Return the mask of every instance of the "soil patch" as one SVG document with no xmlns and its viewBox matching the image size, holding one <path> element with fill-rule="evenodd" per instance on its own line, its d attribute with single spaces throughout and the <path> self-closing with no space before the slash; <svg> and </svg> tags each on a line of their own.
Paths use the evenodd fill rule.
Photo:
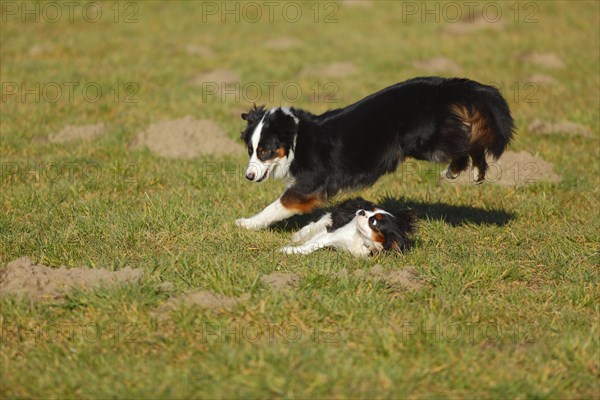
<svg viewBox="0 0 600 400">
<path fill-rule="evenodd" d="M 380 280 L 392 289 L 398 290 L 419 290 L 423 288 L 423 283 L 417 272 L 415 267 L 411 266 L 406 267 L 401 270 L 393 270 L 386 272 L 384 268 L 379 264 L 377 264 L 367 271 L 356 270 L 351 276 L 346 268 L 330 274 L 331 277 L 342 279 L 352 276 L 356 278 Z"/>
<path fill-rule="evenodd" d="M 28 53 L 29 55 L 34 57 L 37 56 L 46 54 L 52 51 L 53 49 L 52 45 L 46 44 L 36 44 L 29 48 Z"/>
<path fill-rule="evenodd" d="M 215 309 L 218 308 L 231 308 L 239 303 L 239 299 L 218 294 L 205 290 L 199 290 L 201 291 L 196 291 L 185 293 L 181 295 L 170 298 L 166 303 L 161 306 L 166 309 L 171 309 L 178 305 L 182 304 L 199 306 L 203 308 Z"/>
<path fill-rule="evenodd" d="M 369 8 L 373 6 L 374 0 L 371 1 L 367 0 L 342 0 L 340 4 L 345 7 L 352 8 Z"/>
<path fill-rule="evenodd" d="M 322 65 L 315 65 L 306 67 L 301 73 L 302 76 L 316 76 L 324 78 L 341 78 L 349 76 L 355 74 L 358 70 L 355 65 L 351 62 L 337 62 L 332 64 Z"/>
<path fill-rule="evenodd" d="M 461 73 L 462 69 L 459 65 L 452 60 L 448 58 L 444 57 L 436 57 L 434 58 L 418 61 L 414 63 L 414 67 L 422 70 L 428 73 L 438 73 L 445 72 L 455 74 Z"/>
<path fill-rule="evenodd" d="M 153 316 L 159 320 L 164 320 L 168 319 L 172 310 L 182 305 L 190 306 L 194 306 L 206 309 L 217 310 L 227 310 L 231 309 L 236 305 L 250 299 L 250 294 L 246 293 L 238 297 L 231 297 L 219 294 L 206 290 L 201 290 L 197 291 L 193 291 L 169 298 L 167 301 L 155 309 L 152 313 Z"/>
<path fill-rule="evenodd" d="M 272 274 L 266 275 L 261 276 L 260 281 L 275 290 L 279 291 L 291 289 L 295 288 L 298 286 L 301 279 L 300 275 L 294 273 L 274 272 Z"/>
<path fill-rule="evenodd" d="M 543 74 L 539 73 L 535 73 L 528 77 L 527 81 L 535 83 L 539 85 L 552 85 L 557 83 L 557 80 L 550 76 Z"/>
<path fill-rule="evenodd" d="M 201 45 L 193 44 L 188 44 L 184 47 L 187 54 L 200 56 L 206 58 L 211 58 L 215 55 L 213 51 L 210 47 Z"/>
<path fill-rule="evenodd" d="M 241 145 L 228 138 L 222 129 L 214 122 L 210 120 L 197 120 L 190 116 L 178 119 L 165 121 L 152 125 L 137 135 L 131 145 L 134 150 L 146 147 L 155 154 L 162 157 L 171 158 L 189 159 L 204 155 L 220 155 L 242 152 Z"/>
<path fill-rule="evenodd" d="M 358 277 L 364 277 L 372 279 L 381 280 L 392 289 L 399 290 L 420 290 L 423 286 L 422 280 L 419 277 L 415 267 L 409 266 L 401 270 L 396 270 L 386 271 L 381 265 L 377 264 L 367 272 L 360 270 L 357 271 L 353 274 Z"/>
<path fill-rule="evenodd" d="M 488 158 L 489 169 L 486 175 L 486 182 L 489 184 L 498 184 L 506 186 L 520 186 L 526 184 L 532 184 L 540 182 L 546 182 L 555 183 L 561 181 L 561 177 L 554 172 L 553 164 L 544 160 L 541 158 L 525 151 L 518 152 L 506 151 L 499 160 L 495 161 Z M 468 184 L 472 184 L 474 181 L 470 168 L 465 171 L 455 180 L 450 180 L 442 178 L 443 181 L 451 183 Z"/>
<path fill-rule="evenodd" d="M 533 64 L 537 66 L 553 69 L 561 69 L 565 68 L 564 62 L 554 53 L 546 53 L 533 52 L 525 54 L 521 57 L 524 62 Z"/>
<path fill-rule="evenodd" d="M 34 264 L 27 256 L 8 263 L 6 267 L 0 271 L 0 296 L 11 295 L 17 295 L 26 296 L 36 300 L 47 298 L 54 299 L 59 298 L 69 291 L 75 289 L 82 290 L 108 286 L 112 286 L 139 281 L 143 274 L 143 270 L 127 267 L 117 271 L 110 271 L 103 269 L 79 268 L 70 268 L 66 267 L 54 268 L 39 264 Z"/>
<path fill-rule="evenodd" d="M 554 122 L 543 121 L 536 118 L 528 127 L 529 131 L 536 134 L 547 135 L 557 134 L 564 135 L 568 135 L 590 137 L 592 136 L 592 131 L 589 127 L 569 121 Z"/>
<path fill-rule="evenodd" d="M 301 46 L 301 42 L 295 39 L 287 37 L 283 37 L 279 38 L 270 40 L 265 43 L 265 47 L 270 49 L 279 50 L 284 50 L 299 47 Z"/>
<path fill-rule="evenodd" d="M 60 131 L 48 137 L 48 142 L 53 143 L 63 143 L 78 140 L 89 141 L 105 133 L 105 127 L 103 123 L 79 126 L 71 125 L 67 125 Z"/>
</svg>

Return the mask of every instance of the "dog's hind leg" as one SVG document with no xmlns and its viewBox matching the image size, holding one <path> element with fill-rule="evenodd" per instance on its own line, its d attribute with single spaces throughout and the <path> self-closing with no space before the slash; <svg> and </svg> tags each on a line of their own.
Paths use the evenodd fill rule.
<svg viewBox="0 0 600 400">
<path fill-rule="evenodd" d="M 442 173 L 442 177 L 447 179 L 452 180 L 456 179 L 460 174 L 462 172 L 467 169 L 469 162 L 469 156 L 463 156 L 458 158 L 451 161 L 450 163 Z"/>
<path fill-rule="evenodd" d="M 472 167 L 473 179 L 475 184 L 480 184 L 484 182 L 488 166 L 486 159 L 485 150 L 479 146 L 473 146 L 469 151 L 472 161 Z"/>
<path fill-rule="evenodd" d="M 292 236 L 292 242 L 295 243 L 303 242 L 309 240 L 315 236 L 326 231 L 328 226 L 332 225 L 331 214 L 327 213 L 316 222 L 312 222 L 302 228 Z"/>
</svg>

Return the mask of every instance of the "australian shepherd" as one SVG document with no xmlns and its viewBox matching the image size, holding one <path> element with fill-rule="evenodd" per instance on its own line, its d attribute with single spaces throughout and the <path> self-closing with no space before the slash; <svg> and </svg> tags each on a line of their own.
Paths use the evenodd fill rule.
<svg viewBox="0 0 600 400">
<path fill-rule="evenodd" d="M 240 116 L 248 123 L 241 136 L 246 145 L 250 159 L 245 177 L 252 182 L 261 182 L 268 178 L 287 180 L 286 189 L 280 197 L 255 216 L 236 220 L 237 225 L 250 229 L 261 229 L 296 214 L 307 213 L 337 194 L 370 186 L 382 175 L 393 172 L 406 157 L 449 164 L 444 173 L 447 178 L 454 179 L 471 164 L 476 184 L 484 181 L 487 168 L 486 155 L 498 159 L 513 137 L 514 123 L 507 103 L 496 88 L 463 78 L 419 77 L 395 84 L 346 107 L 328 111 L 320 115 L 294 108 L 280 107 L 269 109 L 254 106 L 249 112 Z"/>
</svg>

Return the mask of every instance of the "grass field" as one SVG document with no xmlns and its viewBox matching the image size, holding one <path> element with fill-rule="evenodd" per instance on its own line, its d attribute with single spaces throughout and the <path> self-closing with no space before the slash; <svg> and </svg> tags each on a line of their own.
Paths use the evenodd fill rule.
<svg viewBox="0 0 600 400">
<path fill-rule="evenodd" d="M 468 25 L 455 20 L 455 4 L 467 16 L 463 3 L 434 3 L 408 2 L 379 1 L 351 6 L 334 2 L 313 3 L 129 2 L 74 3 L 72 17 L 63 2 L 61 17 L 45 3 L 2 2 L 0 45 L 1 105 L 0 266 L 25 255 L 44 265 L 119 269 L 128 266 L 145 270 L 141 283 L 69 293 L 65 298 L 43 301 L 7 296 L 1 298 L 0 394 L 4 398 L 333 398 L 600 398 L 599 258 L 599 204 L 600 6 L 598 2 L 475 3 L 475 16 L 497 19 L 495 23 Z M 385 255 L 358 260 L 347 254 L 326 250 L 305 257 L 278 254 L 303 218 L 255 233 L 234 226 L 235 219 L 255 214 L 282 192 L 283 182 L 247 183 L 242 177 L 248 159 L 244 153 L 183 159 L 160 157 L 147 150 L 132 150 L 130 142 L 151 124 L 187 116 L 214 121 L 235 141 L 244 125 L 238 113 L 252 104 L 291 105 L 317 112 L 346 105 L 392 83 L 420 75 L 464 76 L 501 87 L 519 127 L 511 151 L 526 151 L 550 163 L 562 180 L 516 186 L 440 184 L 437 172 L 444 166 L 412 162 L 396 173 L 384 177 L 360 195 L 375 201 L 390 197 L 417 210 L 420 220 L 415 247 L 404 255 Z M 203 289 L 232 298 L 249 294 L 249 299 L 229 307 L 206 308 L 183 304 L 162 319 L 154 312 L 172 296 Z M 414 266 L 423 286 L 417 290 L 403 290 L 354 273 L 371 269 L 378 263 L 388 272 Z M 200 73 L 217 70 L 233 73 L 248 92 L 239 96 L 207 93 L 209 87 L 189 82 Z M 90 141 L 53 142 L 46 138 L 69 125 L 87 125 L 103 123 L 106 132 Z M 567 121 L 589 127 L 592 135 L 536 134 L 528 128 L 535 119 L 553 122 Z M 277 271 L 301 276 L 296 288 L 273 290 L 259 278 Z M 249 93 L 258 87 L 264 91 L 258 100 Z M 34 10 L 32 15 L 22 15 L 24 7 Z M 348 276 L 334 275 L 346 268 Z"/>
</svg>

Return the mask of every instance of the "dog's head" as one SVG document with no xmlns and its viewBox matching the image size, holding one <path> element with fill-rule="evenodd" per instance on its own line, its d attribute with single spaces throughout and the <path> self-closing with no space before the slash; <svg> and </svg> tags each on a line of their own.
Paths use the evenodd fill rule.
<svg viewBox="0 0 600 400">
<path fill-rule="evenodd" d="M 373 248 L 378 251 L 387 250 L 391 250 L 401 252 L 407 248 L 412 243 L 408 235 L 414 231 L 414 225 L 415 217 L 413 212 L 409 210 L 398 212 L 393 215 L 386 211 L 379 209 L 368 211 L 361 209 L 356 212 L 355 221 L 359 232 L 366 240 L 371 242 Z"/>
<path fill-rule="evenodd" d="M 253 182 L 261 182 L 270 176 L 277 179 L 286 177 L 292 161 L 299 121 L 294 113 L 294 109 L 280 107 L 267 110 L 263 106 L 259 107 L 254 106 L 248 113 L 241 114 L 242 119 L 247 120 L 247 127 L 242 131 L 241 139 L 245 142 L 250 159 L 245 178 Z"/>
</svg>

